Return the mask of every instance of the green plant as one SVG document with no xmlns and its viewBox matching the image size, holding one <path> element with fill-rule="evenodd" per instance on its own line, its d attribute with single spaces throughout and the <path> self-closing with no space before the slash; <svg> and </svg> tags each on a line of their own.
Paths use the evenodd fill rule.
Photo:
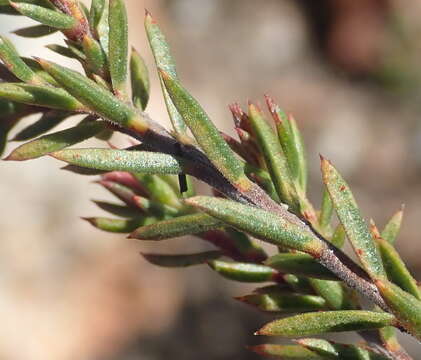
<svg viewBox="0 0 421 360">
<path fill-rule="evenodd" d="M 29 141 L 15 149 L 5 160 L 26 160 L 49 155 L 67 163 L 66 170 L 85 175 L 101 175 L 98 183 L 120 199 L 123 203 L 96 202 L 99 207 L 119 218 L 86 218 L 96 228 L 115 233 L 129 233 L 130 238 L 142 240 L 162 240 L 184 235 L 193 235 L 215 245 L 216 251 L 180 255 L 142 254 L 148 261 L 161 266 L 178 267 L 207 263 L 213 270 L 226 278 L 242 282 L 273 283 L 238 299 L 262 310 L 287 315 L 264 326 L 255 334 L 300 337 L 343 331 L 357 331 L 366 344 L 348 346 L 321 339 L 305 338 L 296 341 L 295 345 L 261 345 L 253 348 L 256 352 L 277 358 L 314 359 L 411 359 L 395 338 L 395 327 L 421 340 L 421 292 L 393 245 L 398 233 L 402 217 L 402 209 L 394 215 L 381 233 L 372 221 L 370 228 L 364 221 L 347 183 L 328 160 L 321 158 L 321 167 L 325 188 L 320 211 L 316 211 L 306 196 L 307 173 L 303 142 L 294 117 L 285 115 L 268 95 L 266 101 L 277 131 L 273 131 L 258 105 L 249 104 L 247 115 L 237 103 L 230 106 L 239 140 L 219 132 L 198 103 L 180 83 L 168 45 L 159 27 L 148 12 L 145 18 L 145 27 L 158 70 L 164 98 L 173 127 L 171 133 L 155 122 L 144 112 L 149 98 L 149 74 L 139 53 L 132 49 L 128 59 L 127 18 L 123 0 L 93 0 L 89 10 L 75 0 L 30 0 L 12 1 L 0 0 L 0 13 L 28 16 L 41 24 L 16 31 L 23 37 L 42 36 L 57 31 L 64 33 L 67 46 L 51 45 L 48 49 L 81 62 L 84 74 L 45 60 L 22 58 L 5 36 L 0 38 L 0 100 L 1 122 L 0 143 L 4 146 L 10 130 L 21 118 L 33 114 L 41 114 L 38 120 L 15 135 L 14 140 Z M 115 132 L 121 132 L 140 142 L 126 149 L 102 148 L 77 149 L 69 147 L 93 136 L 107 140 Z M 76 127 L 40 136 L 74 114 L 87 114 Z M 213 188 L 215 196 L 195 196 L 192 176 Z M 347 236 L 361 264 L 354 263 L 341 249 Z M 276 246 L 277 254 L 269 257 L 251 236 Z M 363 310 L 358 294 L 373 303 L 368 310 Z M 332 229 L 331 220 L 335 210 L 341 224 Z M 131 90 L 127 87 L 130 72 Z"/>
</svg>

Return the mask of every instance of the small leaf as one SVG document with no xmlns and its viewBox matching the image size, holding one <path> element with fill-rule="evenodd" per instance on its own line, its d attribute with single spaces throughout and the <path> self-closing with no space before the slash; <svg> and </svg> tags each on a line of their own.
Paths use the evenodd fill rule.
<svg viewBox="0 0 421 360">
<path fill-rule="evenodd" d="M 123 0 L 109 0 L 109 55 L 108 53 L 109 61 L 109 67 L 113 88 L 116 95 L 125 100 L 127 96 L 126 82 L 127 78 L 127 71 L 128 67 L 127 63 L 128 51 L 128 31 L 127 14 L 124 2 Z"/>
<path fill-rule="evenodd" d="M 10 1 L 10 4 L 19 12 L 24 15 L 45 25 L 50 26 L 54 28 L 66 30 L 75 27 L 76 21 L 73 17 L 60 12 L 36 5 L 26 3 L 18 2 L 20 3 Z"/>
<path fill-rule="evenodd" d="M 327 305 L 329 309 L 334 310 L 348 310 L 355 309 L 352 299 L 350 295 L 350 290 L 345 290 L 343 284 L 337 281 L 333 281 L 314 279 L 309 279 L 309 282 L 314 291 L 320 296 L 326 300 Z"/>
<path fill-rule="evenodd" d="M 132 98 L 133 103 L 138 109 L 145 110 L 149 99 L 150 85 L 148 70 L 141 55 L 137 52 L 135 48 L 133 47 L 131 52 L 130 63 L 131 80 Z"/>
<path fill-rule="evenodd" d="M 107 62 L 106 56 L 100 44 L 94 39 L 88 35 L 85 35 L 82 42 L 84 52 L 86 56 L 87 65 L 90 71 L 104 78 L 107 76 L 106 62 Z"/>
<path fill-rule="evenodd" d="M 311 256 L 307 254 L 293 253 L 280 253 L 273 256 L 266 260 L 265 265 L 272 267 L 283 273 L 289 273 L 308 277 L 332 280 L 339 280 L 336 276 L 323 266 L 314 260 Z"/>
<path fill-rule="evenodd" d="M 209 266 L 219 274 L 224 277 L 228 279 L 243 282 L 257 282 L 276 281 L 280 279 L 279 275 L 277 271 L 267 266 L 256 264 L 249 263 L 229 262 L 218 260 L 208 261 Z"/>
<path fill-rule="evenodd" d="M 321 334 L 328 332 L 332 332 L 355 331 L 381 328 L 381 327 L 395 324 L 396 319 L 392 314 L 358 310 L 345 310 L 343 311 L 327 311 L 302 314 L 273 321 L 267 324 L 255 334 L 262 335 L 293 337 L 298 337 Z"/>
<path fill-rule="evenodd" d="M 79 60 L 81 59 L 78 54 L 77 54 L 74 52 L 68 47 L 56 44 L 50 44 L 45 47 L 52 51 L 63 56 L 74 59 Z M 84 60 L 86 60 L 86 56 L 84 56 Z"/>
<path fill-rule="evenodd" d="M 96 35 L 98 35 L 96 30 L 101 19 L 102 14 L 105 6 L 106 6 L 106 4 L 104 0 L 92 0 L 89 15 L 89 21 L 91 28 Z"/>
<path fill-rule="evenodd" d="M 269 96 L 266 96 L 266 102 L 275 122 L 278 134 L 280 144 L 287 159 L 293 178 L 300 187 L 300 188 L 305 194 L 307 182 L 307 163 L 305 153 L 305 149 L 302 137 L 295 120 L 292 116 L 286 116 L 280 108 Z"/>
<path fill-rule="evenodd" d="M 266 292 L 261 292 L 236 298 L 238 300 L 247 304 L 254 306 L 263 311 L 272 312 L 282 312 L 286 313 L 297 312 L 305 312 L 325 309 L 325 300 L 319 296 L 298 294 L 282 290 L 271 290 Z"/>
<path fill-rule="evenodd" d="M 164 203 L 157 202 L 137 195 L 132 198 L 136 205 L 146 213 L 150 213 L 159 217 L 166 217 L 170 216 L 171 217 L 175 216 L 179 214 L 179 210 Z"/>
<path fill-rule="evenodd" d="M 36 26 L 32 26 L 24 28 L 19 29 L 13 32 L 17 35 L 26 38 L 37 38 L 50 35 L 58 31 L 58 30 L 49 26 L 43 25 L 34 25 Z"/>
<path fill-rule="evenodd" d="M 137 174 L 134 174 L 137 179 L 142 185 L 146 190 L 150 198 L 156 202 L 168 205 L 176 209 L 181 209 L 183 206 L 178 196 L 178 194 L 170 184 L 164 180 L 158 175 L 151 174 L 147 174 L 146 169 L 141 171 L 137 171 Z M 178 170 L 182 170 L 182 161 L 179 161 Z"/>
<path fill-rule="evenodd" d="M 297 276 L 292 274 L 285 274 L 283 277 L 284 281 L 296 292 L 301 293 L 311 293 L 315 291 L 313 289 L 308 278 L 300 277 Z M 319 281 L 324 281 L 322 280 L 316 280 Z M 312 279 L 315 280 L 317 279 Z"/>
<path fill-rule="evenodd" d="M 0 97 L 2 97 L 10 100 L 27 104 L 55 109 L 73 111 L 84 111 L 85 109 L 83 105 L 65 91 L 61 89 L 48 86 L 41 86 L 19 83 L 0 83 Z"/>
<path fill-rule="evenodd" d="M 191 254 L 170 255 L 156 254 L 150 254 L 142 253 L 142 256 L 149 262 L 155 265 L 166 267 L 186 267 L 194 265 L 204 264 L 208 261 L 216 259 L 220 257 L 221 253 L 218 251 L 207 251 L 199 253 Z"/>
<path fill-rule="evenodd" d="M 416 298 L 414 296 L 403 290 L 398 286 L 386 280 L 377 280 L 375 283 L 385 301 L 397 318 L 399 325 L 401 325 L 410 333 L 419 340 L 421 340 L 421 302 Z"/>
<path fill-rule="evenodd" d="M 319 223 L 322 229 L 330 230 L 330 223 L 332 218 L 333 212 L 333 204 L 331 199 L 327 190 L 326 189 L 323 193 L 321 208 L 319 218 Z"/>
<path fill-rule="evenodd" d="M 99 21 L 96 27 L 96 32 L 98 36 L 101 45 L 107 56 L 108 58 L 109 52 L 109 0 L 100 0 L 104 2 L 103 9 L 102 7 L 102 12 L 99 18 Z"/>
<path fill-rule="evenodd" d="M 329 341 L 322 339 L 316 339 L 309 338 L 297 340 L 296 342 L 324 358 L 328 359 L 351 360 L 386 360 L 387 358 L 361 347 L 353 345 L 344 344 L 340 344 Z"/>
<path fill-rule="evenodd" d="M 212 162 L 230 182 L 246 190 L 251 187 L 251 183 L 244 174 L 242 163 L 224 140 L 215 126 L 199 104 L 181 85 L 175 78 L 171 77 L 168 73 L 161 71 L 160 73 L 170 96 L 173 102 L 189 127 L 200 146 Z"/>
<path fill-rule="evenodd" d="M 394 244 L 396 240 L 398 234 L 401 227 L 403 216 L 404 207 L 402 205 L 402 208 L 393 215 L 384 228 L 381 234 L 381 237 L 385 240 L 392 244 Z"/>
<path fill-rule="evenodd" d="M 13 139 L 15 141 L 26 141 L 41 135 L 46 132 L 53 128 L 65 119 L 71 115 L 66 112 L 52 110 L 43 114 L 41 118 L 34 123 L 26 127 L 17 134 L 15 136 Z"/>
<path fill-rule="evenodd" d="M 130 234 L 129 238 L 144 240 L 161 240 L 199 233 L 214 229 L 221 227 L 221 222 L 216 219 L 204 214 L 194 214 L 192 215 L 187 215 L 178 217 L 171 219 L 158 222 L 158 223 L 142 227 Z"/>
<path fill-rule="evenodd" d="M 87 148 L 85 149 L 67 149 L 50 154 L 57 159 L 73 165 L 100 170 L 111 171 L 118 171 L 139 172 L 157 174 L 176 174 L 182 172 L 183 161 L 167 154 L 142 151 L 132 151 L 103 148 Z"/>
<path fill-rule="evenodd" d="M 292 180 L 288 164 L 278 140 L 275 136 L 273 130 L 269 125 L 265 119 L 262 111 L 252 104 L 249 104 L 249 119 L 258 143 L 260 150 L 263 155 L 276 190 L 281 200 L 285 203 L 292 207 L 295 211 L 299 210 L 299 205 L 295 186 Z"/>
<path fill-rule="evenodd" d="M 225 230 L 232 240 L 235 247 L 238 251 L 248 259 L 257 262 L 261 262 L 267 259 L 267 253 L 263 250 L 261 246 L 257 245 L 254 241 L 252 241 L 248 235 L 233 228 L 228 227 Z"/>
<path fill-rule="evenodd" d="M 91 218 L 82 218 L 98 229 L 108 232 L 117 233 L 129 233 L 141 226 L 155 222 L 156 222 L 156 219 L 152 217 L 143 217 L 131 219 L 116 219 L 101 217 L 95 217 Z"/>
<path fill-rule="evenodd" d="M 246 232 L 263 240 L 274 244 L 309 253 L 317 257 L 322 252 L 326 245 L 323 243 L 311 233 L 281 217 L 270 212 L 260 209 L 256 207 L 242 204 L 229 200 L 202 196 L 198 196 L 184 200 L 188 204 L 198 208 L 216 218 L 236 228 Z"/>
<path fill-rule="evenodd" d="M 137 216 L 139 216 L 140 212 L 139 210 L 123 205 L 116 204 L 102 201 L 93 201 L 99 208 L 113 215 L 114 215 L 126 218 L 133 218 Z"/>
<path fill-rule="evenodd" d="M 416 280 L 412 276 L 400 256 L 391 243 L 379 237 L 375 237 L 376 242 L 381 255 L 386 272 L 389 280 L 393 282 L 399 286 L 404 290 L 411 294 L 419 300 L 421 300 L 421 292 L 417 285 Z"/>
<path fill-rule="evenodd" d="M 145 20 L 145 27 L 149 43 L 152 50 L 157 68 L 163 70 L 175 79 L 177 79 L 177 75 L 175 62 L 171 54 L 170 48 L 166 40 L 164 35 L 156 22 L 148 11 L 146 11 Z M 174 130 L 176 134 L 185 134 L 187 130 L 187 126 L 172 100 L 162 80 L 161 74 L 159 74 L 164 99 L 171 122 Z"/>
<path fill-rule="evenodd" d="M 385 271 L 382 262 L 379 252 L 373 240 L 367 225 L 361 215 L 352 193 L 348 185 L 328 160 L 322 158 L 322 166 L 323 180 L 326 186 L 338 216 L 355 251 L 362 264 L 365 269 L 373 279 L 382 278 L 386 277 Z"/>
<path fill-rule="evenodd" d="M 93 81 L 85 77 L 81 74 L 77 72 L 53 63 L 39 59 L 41 65 L 59 84 L 80 101 L 92 110 L 106 119 L 119 124 L 130 128 L 141 133 L 147 132 L 148 124 L 146 120 L 139 115 L 135 110 L 123 102 L 117 99 L 108 91 Z"/>
<path fill-rule="evenodd" d="M 342 224 L 338 224 L 330 240 L 330 242 L 338 248 L 342 248 L 343 247 L 345 242 L 346 234 L 345 230 Z"/>
<path fill-rule="evenodd" d="M 41 67 L 38 62 L 31 58 L 22 57 L 22 59 L 38 77 L 44 81 L 44 83 L 48 83 L 54 86 L 55 87 L 59 87 L 58 83 L 54 80 L 54 78 L 45 71 Z"/>
<path fill-rule="evenodd" d="M 67 147 L 85 140 L 93 136 L 104 128 L 105 124 L 104 122 L 92 122 L 80 125 L 61 131 L 43 136 L 30 142 L 24 144 L 15 149 L 5 160 L 10 160 L 19 161 L 33 159 Z"/>
<path fill-rule="evenodd" d="M 287 345 L 263 344 L 249 347 L 249 349 L 253 351 L 262 356 L 268 357 L 272 359 L 287 360 L 324 360 L 326 359 L 305 348 L 301 346 L 297 345 Z"/>
<path fill-rule="evenodd" d="M 37 85 L 44 83 L 23 61 L 13 45 L 6 37 L 0 36 L 0 58 L 8 69 L 19 79 L 25 82 Z"/>
</svg>

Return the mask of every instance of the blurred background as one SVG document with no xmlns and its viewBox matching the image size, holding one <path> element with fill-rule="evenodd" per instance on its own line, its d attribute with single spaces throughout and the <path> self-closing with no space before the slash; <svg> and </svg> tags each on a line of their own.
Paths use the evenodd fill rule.
<svg viewBox="0 0 421 360">
<path fill-rule="evenodd" d="M 415 276 L 421 279 L 420 242 L 419 226 L 421 217 L 421 104 L 419 95 L 421 90 L 420 1 L 380 0 L 253 0 L 128 0 L 131 42 L 142 54 L 150 66 L 152 81 L 152 96 L 148 111 L 155 120 L 169 124 L 143 28 L 144 7 L 148 9 L 163 28 L 172 47 L 182 82 L 199 100 L 213 120 L 226 132 L 233 134 L 231 118 L 226 105 L 236 100 L 245 106 L 247 99 L 263 102 L 263 94 L 269 93 L 288 111 L 294 114 L 304 134 L 311 170 L 310 196 L 317 204 L 320 199 L 319 153 L 331 159 L 350 183 L 365 216 L 374 218 L 380 226 L 404 203 L 406 207 L 403 228 L 397 246 Z M 163 252 L 188 252 L 206 248 L 198 239 L 178 239 L 155 245 L 139 243 L 92 229 L 80 216 L 104 215 L 89 200 L 107 198 L 107 194 L 88 178 L 60 171 L 61 163 L 51 159 L 40 159 L 24 163 L 4 162 L 0 164 L 0 193 L 1 205 L 0 228 L 0 358 L 11 360 L 89 360 L 234 359 L 258 359 L 245 348 L 264 340 L 252 336 L 253 332 L 271 318 L 235 301 L 231 297 L 246 294 L 251 287 L 220 278 L 204 266 L 179 270 L 169 270 L 148 265 L 139 255 L 140 250 L 159 250 Z M 25 40 L 9 35 L 25 56 L 36 55 L 63 62 L 42 46 L 62 39 L 54 35 L 37 40 Z M 0 30 L 3 35 L 31 23 L 20 18 L 0 16 Z M 406 337 L 401 339 L 417 360 L 416 344 Z M 16 128 L 16 132 L 30 123 L 29 118 Z M 17 145 L 10 143 L 7 152 Z"/>
</svg>

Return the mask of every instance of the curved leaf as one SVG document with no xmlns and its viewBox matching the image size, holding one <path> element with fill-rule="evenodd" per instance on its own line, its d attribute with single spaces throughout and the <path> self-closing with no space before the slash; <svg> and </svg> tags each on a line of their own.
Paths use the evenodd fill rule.
<svg viewBox="0 0 421 360">
<path fill-rule="evenodd" d="M 194 265 L 203 264 L 208 261 L 216 259 L 220 257 L 221 253 L 218 251 L 208 251 L 199 253 L 191 254 L 169 255 L 158 254 L 142 253 L 140 254 L 149 262 L 155 265 L 166 267 L 186 267 Z"/>
</svg>

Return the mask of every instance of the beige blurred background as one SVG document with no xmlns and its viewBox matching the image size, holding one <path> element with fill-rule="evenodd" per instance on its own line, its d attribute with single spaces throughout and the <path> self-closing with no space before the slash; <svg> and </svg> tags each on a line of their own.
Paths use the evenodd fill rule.
<svg viewBox="0 0 421 360">
<path fill-rule="evenodd" d="M 392 0 L 322 0 L 230 0 L 128 0 L 132 44 L 141 52 L 150 66 L 152 79 L 152 95 L 148 112 L 161 123 L 168 123 L 143 25 L 144 8 L 148 8 L 161 25 L 172 47 L 182 82 L 200 101 L 213 120 L 225 131 L 233 133 L 227 104 L 234 101 L 263 100 L 263 94 L 270 93 L 287 110 L 293 113 L 304 133 L 311 170 L 310 196 L 318 203 L 320 196 L 319 153 L 331 159 L 351 183 L 358 201 L 366 217 L 373 217 L 380 226 L 405 202 L 406 213 L 398 248 L 416 276 L 421 277 L 419 224 L 421 217 L 421 133 L 420 78 L 421 49 L 419 45 L 421 2 Z M 262 341 L 250 335 L 270 318 L 235 302 L 232 296 L 245 294 L 250 288 L 218 277 L 204 267 L 179 270 L 160 269 L 148 264 L 138 254 L 140 250 L 182 251 L 204 249 L 205 245 L 194 239 L 179 239 L 156 245 L 142 244 L 93 229 L 78 217 L 103 214 L 91 204 L 90 199 L 106 199 L 108 195 L 88 178 L 60 171 L 61 164 L 51 158 L 22 163 L 0 162 L 0 237 L 0 358 L 11 360 L 87 360 L 234 359 L 258 359 L 244 347 Z M 35 55 L 57 60 L 43 45 L 62 40 L 55 35 L 38 40 L 23 40 L 11 35 L 20 51 L 27 56 Z M 4 34 L 31 23 L 20 18 L 0 16 L 0 32 Z M 404 341 L 418 360 L 416 345 L 405 337 Z M 28 118 L 15 131 L 30 123 Z M 11 142 L 6 151 L 17 146 Z"/>
</svg>

